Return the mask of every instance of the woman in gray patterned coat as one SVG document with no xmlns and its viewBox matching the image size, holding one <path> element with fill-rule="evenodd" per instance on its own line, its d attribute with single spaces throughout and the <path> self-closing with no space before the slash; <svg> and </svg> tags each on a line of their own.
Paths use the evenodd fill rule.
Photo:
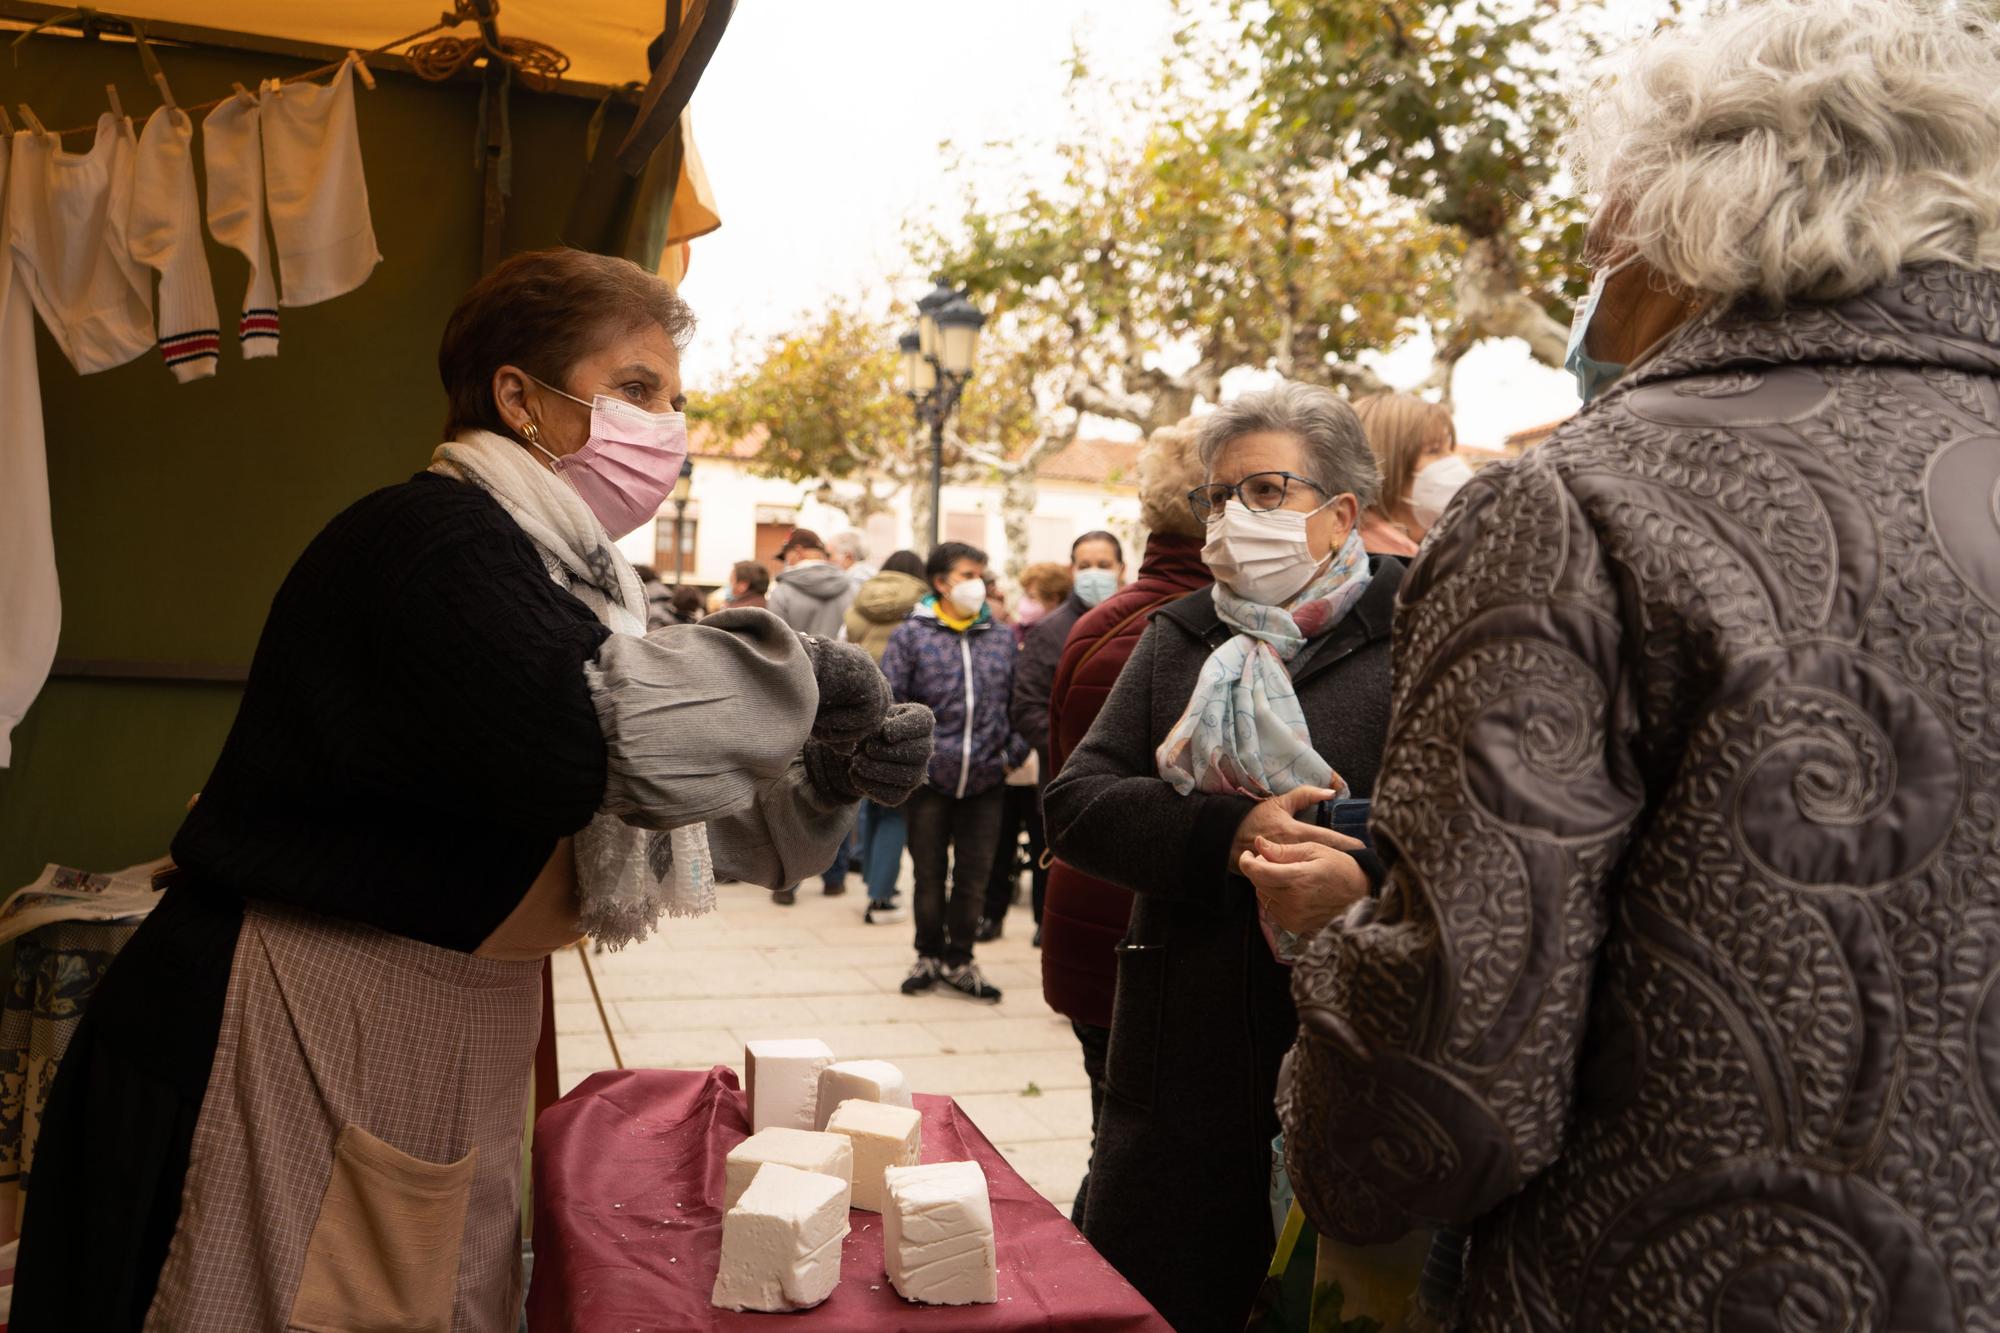
<svg viewBox="0 0 2000 1333">
<path fill-rule="evenodd" d="M 1280 1091 L 1292 1178 L 1313 1221 L 1349 1241 L 1378 1241 L 1423 1223 L 1472 1223 L 1460 1327 L 1476 1330 L 2000 1329 L 2000 668 L 2000 31 L 1967 10 L 1863 0 L 1782 0 L 1651 39 L 1582 106 L 1577 163 L 1601 201 L 1589 244 L 1600 275 L 1572 338 L 1586 409 L 1527 458 L 1487 469 L 1459 496 L 1404 582 L 1397 611 L 1394 712 L 1373 823 L 1392 870 L 1382 891 L 1316 936 L 1293 980 L 1303 1027 Z M 1311 879 L 1320 854 L 1310 849 L 1270 879 Z"/>
</svg>

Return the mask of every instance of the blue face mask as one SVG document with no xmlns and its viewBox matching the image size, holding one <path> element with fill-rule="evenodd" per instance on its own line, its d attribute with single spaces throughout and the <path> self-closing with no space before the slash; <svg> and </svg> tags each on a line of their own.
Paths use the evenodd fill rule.
<svg viewBox="0 0 2000 1333">
<path fill-rule="evenodd" d="M 1118 589 L 1118 573 L 1109 569 L 1093 568 L 1079 571 L 1073 578 L 1073 592 L 1086 607 L 1095 607 Z"/>
<path fill-rule="evenodd" d="M 1584 351 L 1589 324 L 1609 279 L 1637 257 L 1633 256 L 1597 272 L 1585 297 L 1575 308 L 1566 349 L 1565 366 L 1574 376 L 1581 399 L 1587 404 L 1625 372 L 1626 364 L 1600 361 L 1590 357 Z"/>
</svg>

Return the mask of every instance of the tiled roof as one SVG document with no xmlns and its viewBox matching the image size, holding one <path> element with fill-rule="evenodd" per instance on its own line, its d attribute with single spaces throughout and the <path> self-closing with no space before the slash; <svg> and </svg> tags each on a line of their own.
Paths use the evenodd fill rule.
<svg viewBox="0 0 2000 1333">
<path fill-rule="evenodd" d="M 1137 465 L 1141 444 L 1137 441 L 1119 441 L 1100 439 L 1078 439 L 1045 461 L 1037 473 L 1037 480 L 1116 486 L 1129 489 L 1137 487 Z"/>
<path fill-rule="evenodd" d="M 1559 427 L 1570 418 L 1564 417 L 1511 433 L 1503 441 L 1502 448 L 1514 454 L 1518 454 L 1545 441 Z"/>
</svg>

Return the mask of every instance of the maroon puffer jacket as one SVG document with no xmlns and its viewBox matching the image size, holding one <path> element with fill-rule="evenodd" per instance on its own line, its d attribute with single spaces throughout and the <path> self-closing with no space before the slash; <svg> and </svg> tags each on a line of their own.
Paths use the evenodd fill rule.
<svg viewBox="0 0 2000 1333">
<path fill-rule="evenodd" d="M 1084 615 L 1069 633 L 1056 673 L 1049 702 L 1051 764 L 1045 778 L 1052 779 L 1088 731 L 1156 609 L 1209 585 L 1213 578 L 1201 558 L 1201 539 L 1157 533 L 1148 538 L 1138 578 Z M 1052 1009 L 1084 1025 L 1109 1028 L 1116 982 L 1115 947 L 1126 931 L 1132 900 L 1130 890 L 1086 875 L 1056 858 L 1051 865 L 1042 920 L 1042 962 L 1045 999 Z"/>
</svg>

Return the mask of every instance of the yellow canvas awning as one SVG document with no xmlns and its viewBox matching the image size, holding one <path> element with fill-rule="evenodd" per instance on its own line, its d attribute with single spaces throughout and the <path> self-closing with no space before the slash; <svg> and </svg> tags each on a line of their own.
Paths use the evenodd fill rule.
<svg viewBox="0 0 2000 1333">
<path fill-rule="evenodd" d="M 433 24 L 450 0 L 340 0 L 336 3 L 275 3 L 271 0 L 116 0 L 105 8 L 120 15 L 185 23 L 365 51 Z M 497 25 L 503 35 L 531 38 L 557 47 L 571 58 L 567 78 L 610 85 L 647 80 L 646 46 L 659 34 L 664 6 L 660 0 L 501 0 Z M 476 32 L 469 22 L 455 31 L 467 36 Z"/>
</svg>

